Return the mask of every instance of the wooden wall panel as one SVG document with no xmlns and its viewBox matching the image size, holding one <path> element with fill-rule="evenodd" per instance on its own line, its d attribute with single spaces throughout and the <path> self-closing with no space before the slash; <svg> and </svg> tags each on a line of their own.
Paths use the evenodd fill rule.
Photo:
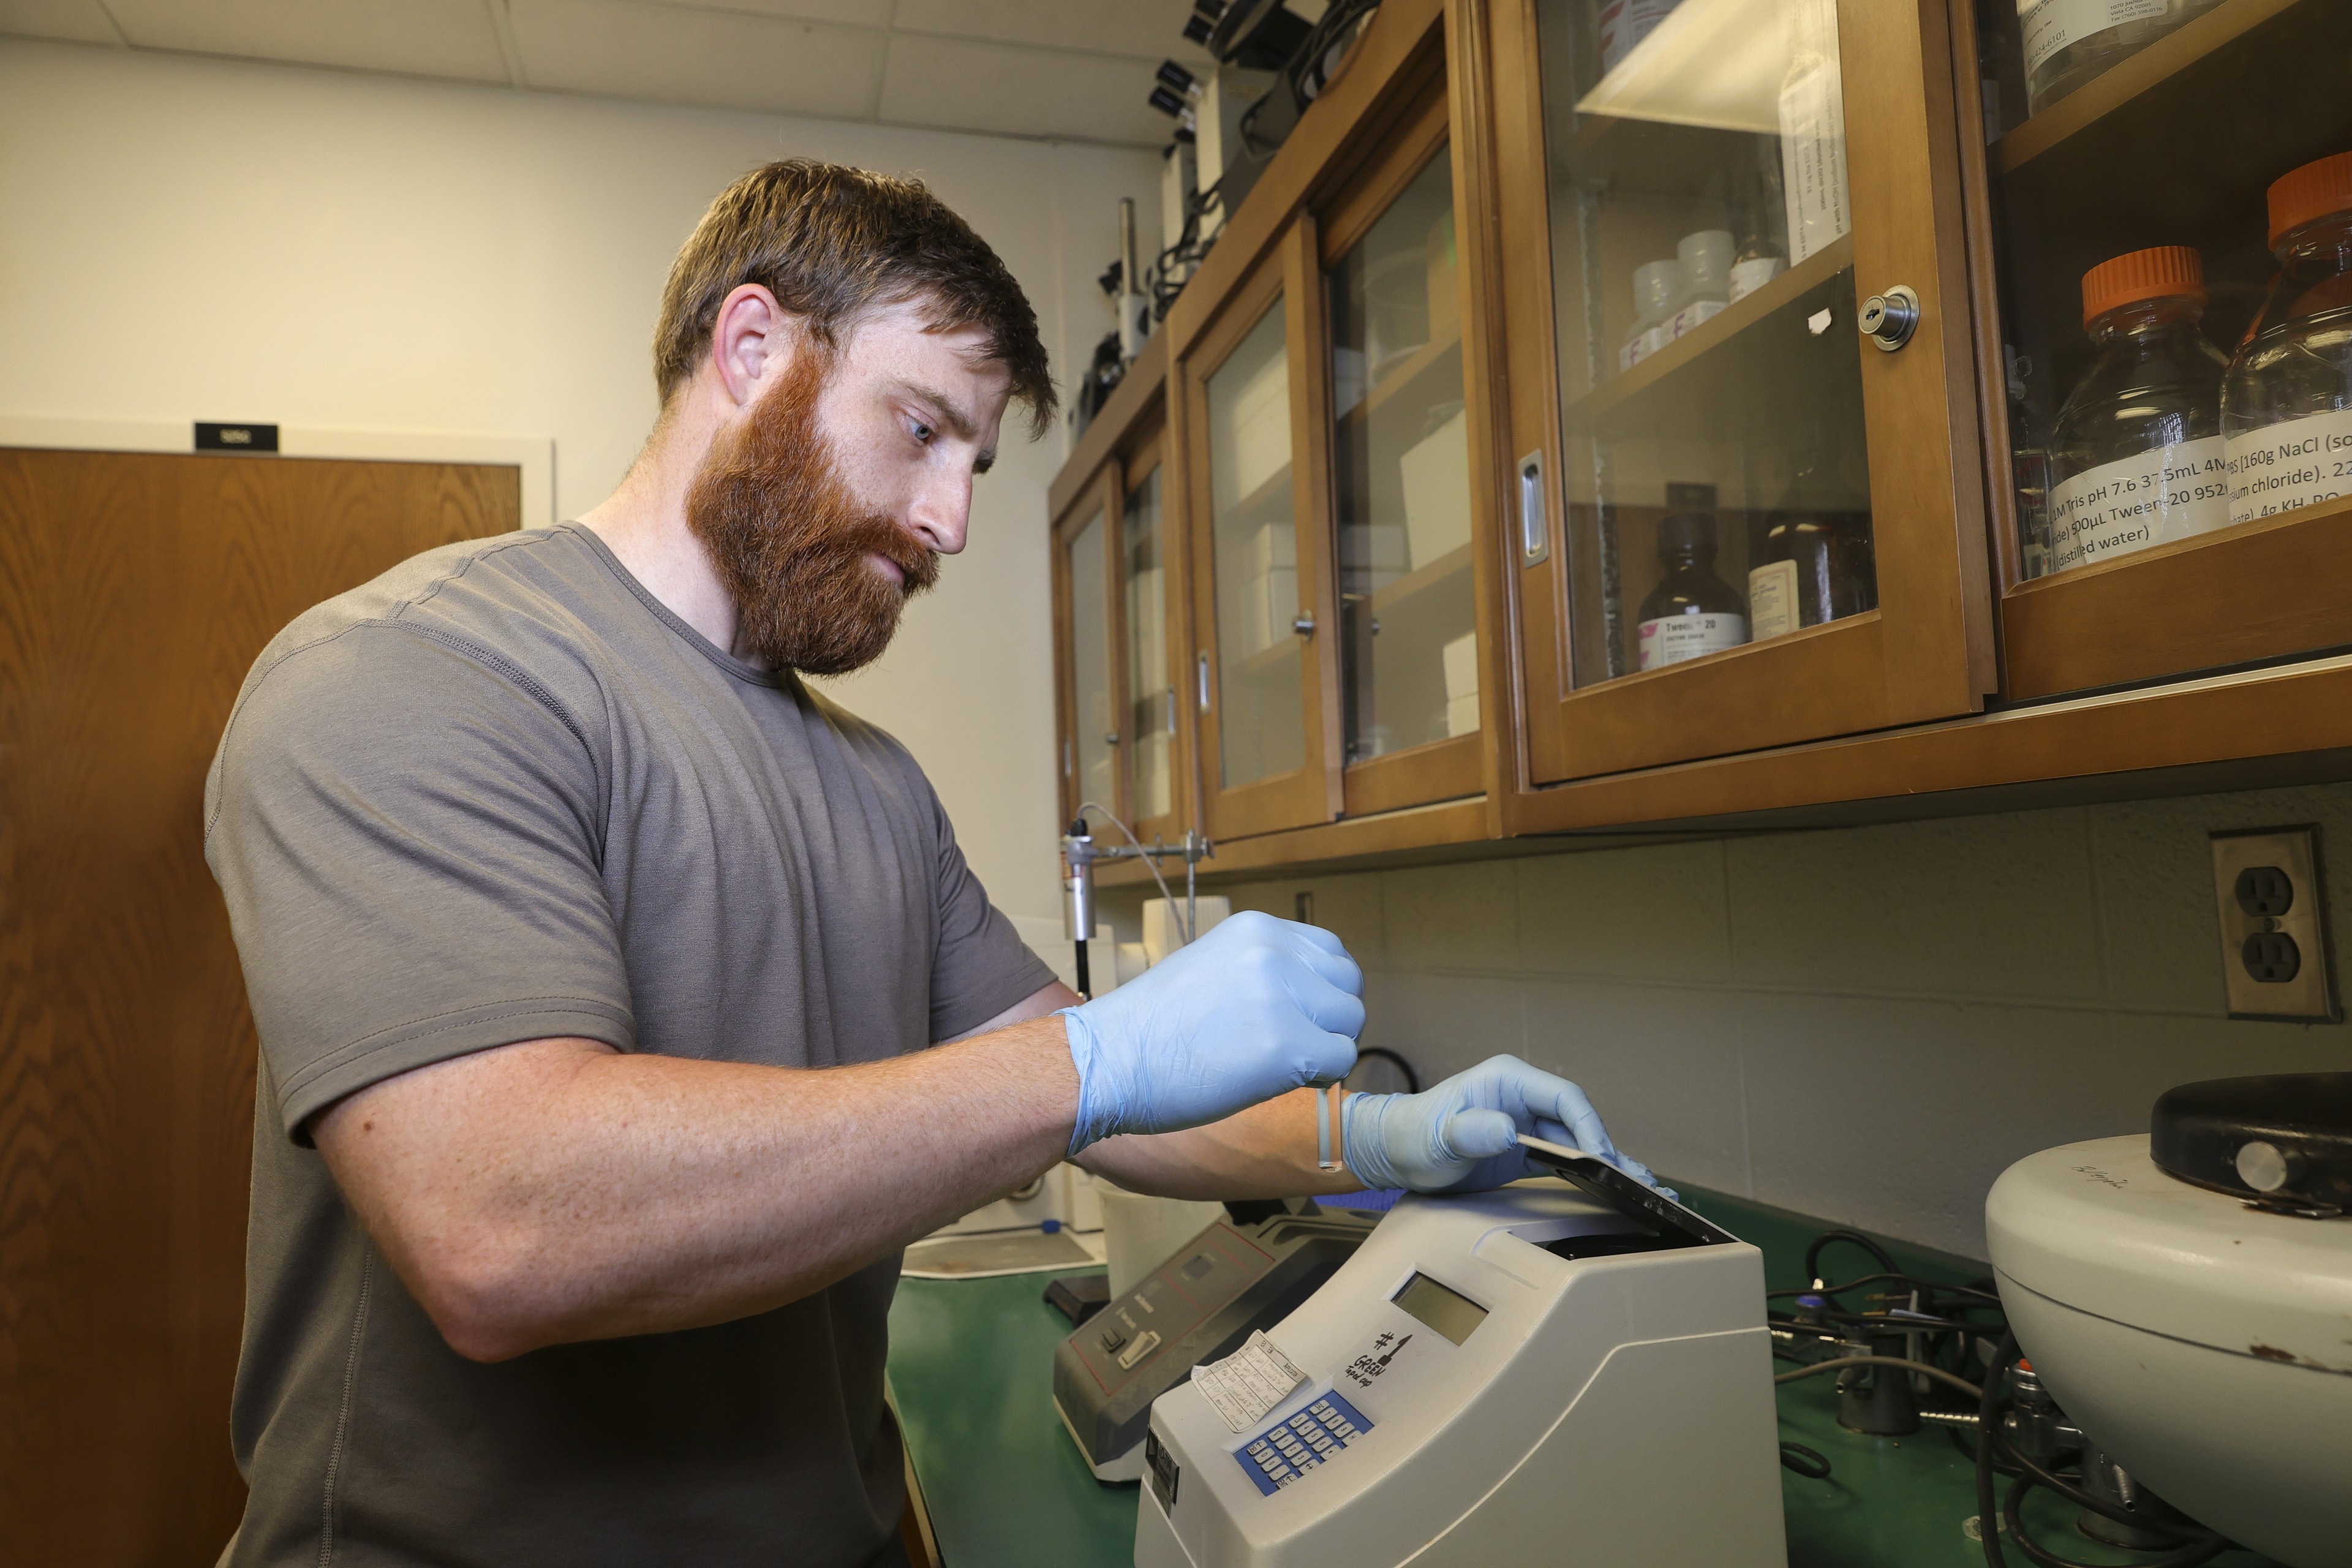
<svg viewBox="0 0 2352 1568">
<path fill-rule="evenodd" d="M 236 689 L 267 639 L 300 611 L 429 546 L 517 527 L 520 475 L 513 468 L 0 449 L 0 1563 L 208 1565 L 236 1524 L 244 1492 L 229 1455 L 228 1406 L 241 1321 L 256 1043 L 225 910 L 201 852 L 203 778 Z"/>
</svg>

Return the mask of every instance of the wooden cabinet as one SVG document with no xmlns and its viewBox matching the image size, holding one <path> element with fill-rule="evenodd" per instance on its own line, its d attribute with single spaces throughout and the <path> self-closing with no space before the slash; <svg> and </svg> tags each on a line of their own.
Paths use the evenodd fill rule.
<svg viewBox="0 0 2352 1568">
<path fill-rule="evenodd" d="M 1067 769 L 1109 768 L 1131 803 L 1135 761 L 1085 728 L 1132 735 L 1135 659 L 1171 668 L 1170 749 L 1190 770 L 1173 817 L 1217 841 L 1210 875 L 1579 830 L 1853 819 L 1986 803 L 1979 791 L 2120 791 L 2195 787 L 2325 773 L 2352 732 L 2320 710 L 2352 677 L 2328 651 L 2352 646 L 2352 500 L 2338 500 L 2049 571 L 2050 426 L 2094 354 L 2080 317 L 2082 272 L 2105 258 L 2163 244 L 2203 251 L 2217 349 L 2278 301 L 2261 202 L 2268 180 L 2352 143 L 2352 109 L 2330 74 L 2352 46 L 2352 12 L 2330 0 L 2175 0 L 2189 20 L 2132 45 L 2026 110 L 2027 40 L 2013 0 L 1690 0 L 1644 12 L 1579 0 L 1386 0 L 1339 74 L 1268 163 L 1055 490 L 1058 569 L 1101 605 L 1061 595 Z M 1128 647 L 1118 563 L 1135 458 L 1161 458 L 1168 647 Z"/>
<path fill-rule="evenodd" d="M 2183 247 L 2202 275 L 2201 319 L 2193 326 L 2219 361 L 2238 356 L 2271 313 L 2296 313 L 2280 289 L 2264 195 L 2274 181 L 2326 155 L 2352 152 L 2352 97 L 2344 90 L 2342 65 L 2352 54 L 2352 9 L 2332 0 L 2218 0 L 2169 31 L 2120 29 L 2094 77 L 2028 103 L 2025 66 L 2045 41 L 2027 38 L 2008 0 L 1960 0 L 1956 31 L 1988 88 L 1974 105 L 1986 175 L 1979 220 L 1992 264 L 1979 278 L 1984 421 L 2001 462 L 1992 488 L 2007 696 L 2033 699 L 2252 663 L 2352 644 L 2351 450 L 2313 452 L 2319 489 L 2340 498 L 2274 510 L 2276 491 L 2233 499 L 2228 468 L 2212 470 L 2221 436 L 2186 407 L 2178 430 L 2137 419 L 2138 460 L 2113 472 L 2112 454 L 2058 427 L 2070 398 L 2084 395 L 2102 351 L 2085 317 L 2084 275 L 2103 262 L 2158 247 Z M 2339 406 L 2352 409 L 2352 381 L 2343 381 Z M 2065 62 L 2035 59 L 2045 74 Z"/>
<path fill-rule="evenodd" d="M 1165 346 L 1155 343 L 1138 360 L 1052 491 L 1056 715 L 1060 815 L 1065 823 L 1088 805 L 1114 815 L 1145 841 L 1178 841 L 1193 826 L 1190 710 L 1181 698 L 1186 667 L 1181 567 L 1169 506 L 1170 474 L 1160 374 Z"/>
<path fill-rule="evenodd" d="M 1924 7 L 1863 0 L 1683 0 L 1638 47 L 1608 32 L 1591 0 L 1538 0 L 1494 7 L 1497 149 L 1505 188 L 1522 196 L 1501 209 L 1510 332 L 1511 442 L 1546 516 L 1522 542 L 1517 575 L 1530 783 L 1543 784 L 1972 711 L 1993 687 L 1975 420 L 1969 341 L 1945 322 L 1966 320 L 1966 270 L 1946 40 Z M 1858 301 L 1907 289 L 1918 323 L 1901 348 L 1884 353 L 1857 330 Z"/>
</svg>

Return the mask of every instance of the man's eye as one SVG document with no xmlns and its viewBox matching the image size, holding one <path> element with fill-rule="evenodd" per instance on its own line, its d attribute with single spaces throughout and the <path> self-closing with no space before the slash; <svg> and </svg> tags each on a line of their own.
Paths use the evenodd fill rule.
<svg viewBox="0 0 2352 1568">
<path fill-rule="evenodd" d="M 918 442 L 928 445 L 935 434 L 934 428 L 919 421 L 910 421 L 910 432 Z"/>
</svg>

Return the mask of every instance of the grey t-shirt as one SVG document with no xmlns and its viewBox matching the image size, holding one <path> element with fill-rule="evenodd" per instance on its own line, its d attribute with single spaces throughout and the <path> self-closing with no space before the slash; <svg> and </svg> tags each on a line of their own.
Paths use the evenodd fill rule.
<svg viewBox="0 0 2352 1568">
<path fill-rule="evenodd" d="M 347 1206 L 303 1126 L 339 1097 L 414 1068 L 517 1040 L 572 1035 L 671 1056 L 814 1068 L 884 1058 L 964 1032 L 1051 982 L 969 871 L 935 794 L 902 746 L 783 675 L 763 674 L 719 650 L 655 601 L 590 531 L 566 525 L 434 550 L 298 618 L 263 651 L 240 694 L 207 782 L 206 854 L 226 897 L 261 1041 L 245 1333 L 232 1417 L 236 1453 L 252 1492 L 228 1564 L 854 1564 L 883 1552 L 902 1505 L 901 1459 L 882 1393 L 894 1257 L 790 1306 L 715 1327 L 547 1349 L 487 1366 L 451 1351 Z"/>
</svg>

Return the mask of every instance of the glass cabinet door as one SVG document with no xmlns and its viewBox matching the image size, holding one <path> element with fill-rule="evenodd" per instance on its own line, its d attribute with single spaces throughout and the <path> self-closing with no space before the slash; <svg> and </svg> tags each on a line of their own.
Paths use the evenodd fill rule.
<svg viewBox="0 0 2352 1568">
<path fill-rule="evenodd" d="M 1532 766 L 1538 783 L 1720 753 L 1973 709 L 1990 684 L 1981 542 L 1967 544 L 1980 494 L 1974 425 L 1953 421 L 1951 389 L 1974 387 L 1965 295 L 1955 331 L 1942 324 L 1944 284 L 1962 256 L 1958 203 L 1934 207 L 1933 158 L 1957 156 L 1955 130 L 1922 114 L 1925 62 L 1943 58 L 1917 8 L 1805 0 L 1537 0 L 1497 9 L 1497 61 L 1524 61 L 1529 110 L 1500 151 L 1506 184 L 1541 192 L 1516 220 L 1506 197 L 1504 247 L 1515 350 L 1523 326 L 1548 321 L 1549 404 L 1513 391 L 1524 521 L 1520 553 Z M 1891 439 L 1904 460 L 1878 461 Z"/>
<path fill-rule="evenodd" d="M 1988 381 L 1985 416 L 1995 436 L 2005 688 L 2013 698 L 2048 697 L 2352 644 L 2352 552 L 2340 543 L 2352 507 L 2352 102 L 2343 68 L 2352 57 L 2352 8 L 2336 0 L 1975 0 L 1974 109 L 1980 116 L 1994 285 L 1982 303 L 2003 374 Z"/>
<path fill-rule="evenodd" d="M 1480 663 L 1474 575 L 1472 487 L 1463 342 L 1463 283 L 1444 102 L 1439 98 L 1417 116 L 1326 220 L 1324 287 L 1328 316 L 1331 489 L 1339 608 L 1339 689 L 1347 806 L 1351 814 L 1475 793 L 1484 787 L 1478 747 Z"/>
<path fill-rule="evenodd" d="M 1056 534 L 1056 572 L 1062 600 L 1062 727 L 1065 821 L 1088 802 L 1127 816 L 1118 784 L 1122 716 L 1116 694 L 1118 688 L 1110 552 L 1111 521 L 1104 481 L 1091 484 Z"/>
<path fill-rule="evenodd" d="M 1179 708 L 1170 637 L 1168 539 L 1162 514 L 1162 471 L 1156 444 L 1146 458 L 1129 464 L 1122 517 L 1120 545 L 1128 689 L 1125 731 L 1130 738 L 1129 796 L 1137 833 L 1148 841 L 1155 831 L 1171 839 L 1181 837 L 1184 827 L 1176 819 L 1176 777 Z"/>
<path fill-rule="evenodd" d="M 1206 552 L 1203 647 L 1213 651 L 1202 692 L 1208 701 L 1202 735 L 1211 837 L 1227 837 L 1325 820 L 1332 814 L 1323 714 L 1321 541 L 1303 521 L 1320 515 L 1312 464 L 1298 459 L 1310 447 L 1297 369 L 1305 362 L 1294 279 L 1311 244 L 1312 226 L 1302 220 L 1186 358 L 1185 380 L 1193 414 L 1197 533 Z"/>
</svg>

